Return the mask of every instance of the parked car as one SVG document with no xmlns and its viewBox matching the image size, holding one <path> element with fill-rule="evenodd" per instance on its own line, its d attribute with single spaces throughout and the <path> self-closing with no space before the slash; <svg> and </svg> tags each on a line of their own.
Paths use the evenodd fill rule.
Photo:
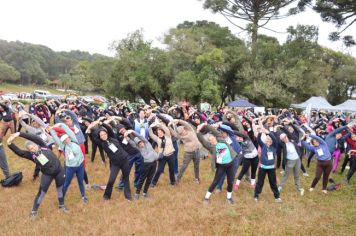
<svg viewBox="0 0 356 236">
<path fill-rule="evenodd" d="M 34 93 L 36 99 L 40 98 L 41 99 L 50 99 L 52 95 L 51 94 L 49 91 L 41 90 L 35 90 Z"/>
<path fill-rule="evenodd" d="M 6 93 L 0 96 L 2 100 L 18 101 L 19 99 L 17 95 L 18 94 L 12 93 Z"/>
</svg>

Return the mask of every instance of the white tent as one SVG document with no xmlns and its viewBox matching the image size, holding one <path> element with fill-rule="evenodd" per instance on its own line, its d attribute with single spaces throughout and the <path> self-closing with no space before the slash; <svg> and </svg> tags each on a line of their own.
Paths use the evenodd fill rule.
<svg viewBox="0 0 356 236">
<path fill-rule="evenodd" d="M 306 101 L 302 103 L 298 104 L 292 104 L 291 106 L 295 108 L 302 109 L 306 109 L 309 105 L 311 109 L 324 110 L 333 111 L 338 110 L 333 106 L 323 97 L 315 97 L 313 96 Z"/>
<path fill-rule="evenodd" d="M 345 101 L 345 102 L 334 107 L 336 110 L 350 112 L 356 112 L 356 100 L 348 99 L 350 100 Z"/>
</svg>

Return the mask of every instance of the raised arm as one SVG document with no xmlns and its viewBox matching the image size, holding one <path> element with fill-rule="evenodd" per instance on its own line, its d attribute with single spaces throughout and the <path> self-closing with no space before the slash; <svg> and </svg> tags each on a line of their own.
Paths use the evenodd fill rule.
<svg viewBox="0 0 356 236">
<path fill-rule="evenodd" d="M 42 127 L 47 128 L 48 126 L 48 124 L 45 124 L 40 118 L 35 115 L 31 114 L 25 114 L 28 115 L 36 122 Z"/>
<path fill-rule="evenodd" d="M 157 138 L 159 137 L 155 135 L 152 129 L 152 126 L 150 126 L 149 129 L 149 135 L 153 141 L 154 140 L 156 142 L 157 142 L 159 138 Z"/>
<path fill-rule="evenodd" d="M 72 142 L 78 143 L 78 141 L 75 134 L 74 133 L 66 124 L 60 124 L 60 126 L 70 138 Z"/>
<path fill-rule="evenodd" d="M 31 141 L 42 147 L 47 147 L 46 143 L 42 140 L 39 136 L 31 134 L 20 132 L 19 138 L 20 137 L 21 137 Z"/>
</svg>

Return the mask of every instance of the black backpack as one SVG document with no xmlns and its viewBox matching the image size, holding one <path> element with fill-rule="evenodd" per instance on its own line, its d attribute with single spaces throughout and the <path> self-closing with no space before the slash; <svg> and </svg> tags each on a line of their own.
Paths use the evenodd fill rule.
<svg viewBox="0 0 356 236">
<path fill-rule="evenodd" d="M 3 187 L 9 187 L 16 186 L 21 183 L 23 177 L 22 172 L 16 172 L 12 174 L 7 178 L 0 181 L 0 182 Z"/>
</svg>

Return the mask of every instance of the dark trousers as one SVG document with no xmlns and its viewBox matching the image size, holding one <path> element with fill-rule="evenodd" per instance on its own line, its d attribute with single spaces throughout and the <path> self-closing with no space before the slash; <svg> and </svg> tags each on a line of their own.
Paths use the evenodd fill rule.
<svg viewBox="0 0 356 236">
<path fill-rule="evenodd" d="M 341 172 L 342 173 L 343 173 L 347 165 L 350 160 L 350 156 L 347 154 L 345 154 L 345 157 L 342 165 Z"/>
<path fill-rule="evenodd" d="M 319 181 L 321 177 L 322 174 L 323 176 L 323 184 L 322 182 L 323 188 L 321 189 L 326 190 L 327 185 L 329 176 L 331 172 L 332 168 L 332 160 L 324 161 L 322 161 L 318 160 L 317 163 L 315 177 L 312 183 L 311 188 L 315 188 L 316 185 Z"/>
<path fill-rule="evenodd" d="M 145 183 L 143 193 L 147 193 L 151 182 L 156 171 L 157 165 L 157 161 L 153 161 L 155 162 L 145 163 L 143 165 L 142 170 L 138 185 L 136 190 L 136 194 L 140 194 L 140 192 L 144 183 Z"/>
<path fill-rule="evenodd" d="M 178 164 L 179 166 L 178 160 L 179 148 L 177 140 L 174 140 L 173 142 L 172 140 L 173 146 L 175 150 L 173 154 L 174 162 L 174 171 L 175 175 L 178 175 L 179 171 L 179 169 Z"/>
<path fill-rule="evenodd" d="M 351 162 L 350 166 L 350 170 L 348 172 L 347 177 L 347 181 L 349 182 L 353 175 L 356 170 L 356 157 L 355 155 L 351 157 L 350 162 Z"/>
<path fill-rule="evenodd" d="M 20 122 L 19 121 L 19 125 L 17 131 L 18 132 L 20 132 L 22 128 L 22 126 Z M 29 124 L 29 118 L 24 118 L 26 119 L 21 119 L 27 124 Z"/>
<path fill-rule="evenodd" d="M 158 168 L 153 178 L 152 183 L 154 185 L 156 185 L 158 181 L 161 174 L 163 173 L 166 163 L 168 163 L 169 171 L 169 176 L 171 185 L 174 185 L 175 183 L 174 165 L 174 161 L 173 154 L 169 156 L 164 156 L 163 158 L 159 160 L 158 167 Z"/>
<path fill-rule="evenodd" d="M 251 179 L 255 179 L 256 177 L 256 173 L 259 161 L 259 159 L 257 155 L 255 158 L 243 158 L 243 166 L 237 179 L 240 180 L 243 178 L 243 177 L 247 172 L 250 166 L 251 166 Z"/>
<path fill-rule="evenodd" d="M 134 164 L 135 166 L 135 171 L 134 176 L 135 174 L 134 181 L 134 186 L 137 188 L 139 181 L 141 173 L 141 171 L 143 163 L 143 158 L 140 152 L 137 153 L 128 157 L 129 169 L 129 171 L 130 173 L 133 166 Z M 122 178 L 121 176 L 120 181 L 118 187 L 119 189 L 123 189 L 124 187 L 124 183 Z"/>
<path fill-rule="evenodd" d="M 279 169 L 282 163 L 282 148 L 280 144 L 278 144 L 277 151 L 277 168 Z M 284 170 L 283 164 L 282 167 Z"/>
<path fill-rule="evenodd" d="M 218 184 L 223 175 L 226 174 L 227 178 L 227 192 L 232 192 L 234 177 L 234 163 L 233 161 L 227 164 L 216 164 L 215 176 L 214 177 L 213 181 L 208 190 L 211 194 L 212 193 Z"/>
<path fill-rule="evenodd" d="M 100 146 L 95 142 L 91 139 L 92 143 L 91 161 L 94 162 L 95 157 L 97 149 L 99 148 L 99 150 L 100 156 L 103 162 L 105 163 L 105 159 L 104 152 L 101 146 Z"/>
<path fill-rule="evenodd" d="M 315 152 L 310 152 L 308 157 L 307 166 L 309 169 L 310 163 L 312 159 L 315 154 Z"/>
<path fill-rule="evenodd" d="M 120 164 L 116 165 L 111 164 L 110 167 L 110 173 L 105 192 L 104 193 L 104 199 L 110 199 L 111 197 L 113 186 L 120 170 L 122 171 L 124 187 L 124 194 L 126 199 L 131 199 L 131 193 L 129 179 L 130 170 L 129 169 L 129 164 L 127 159 L 123 159 Z"/>
<path fill-rule="evenodd" d="M 238 168 L 240 164 L 240 159 L 241 158 L 237 157 L 233 160 L 233 181 L 234 181 Z M 223 184 L 224 184 L 225 178 L 227 174 L 225 173 L 224 173 L 218 182 L 217 188 L 220 190 L 222 190 Z"/>
<path fill-rule="evenodd" d="M 41 179 L 39 190 L 35 198 L 34 203 L 32 209 L 32 211 L 37 211 L 52 182 L 54 179 L 56 184 L 57 195 L 59 203 L 59 206 L 64 206 L 63 183 L 64 185 L 65 176 L 64 178 L 65 173 L 63 168 L 61 166 L 58 170 L 58 173 L 54 175 L 50 175 L 42 174 Z"/>
<path fill-rule="evenodd" d="M 257 198 L 262 191 L 263 190 L 264 182 L 266 174 L 268 175 L 268 179 L 269 181 L 270 187 L 276 199 L 279 198 L 279 193 L 276 181 L 276 170 L 275 168 L 271 169 L 264 169 L 260 167 L 258 173 L 258 178 L 255 189 L 254 197 Z"/>
</svg>

